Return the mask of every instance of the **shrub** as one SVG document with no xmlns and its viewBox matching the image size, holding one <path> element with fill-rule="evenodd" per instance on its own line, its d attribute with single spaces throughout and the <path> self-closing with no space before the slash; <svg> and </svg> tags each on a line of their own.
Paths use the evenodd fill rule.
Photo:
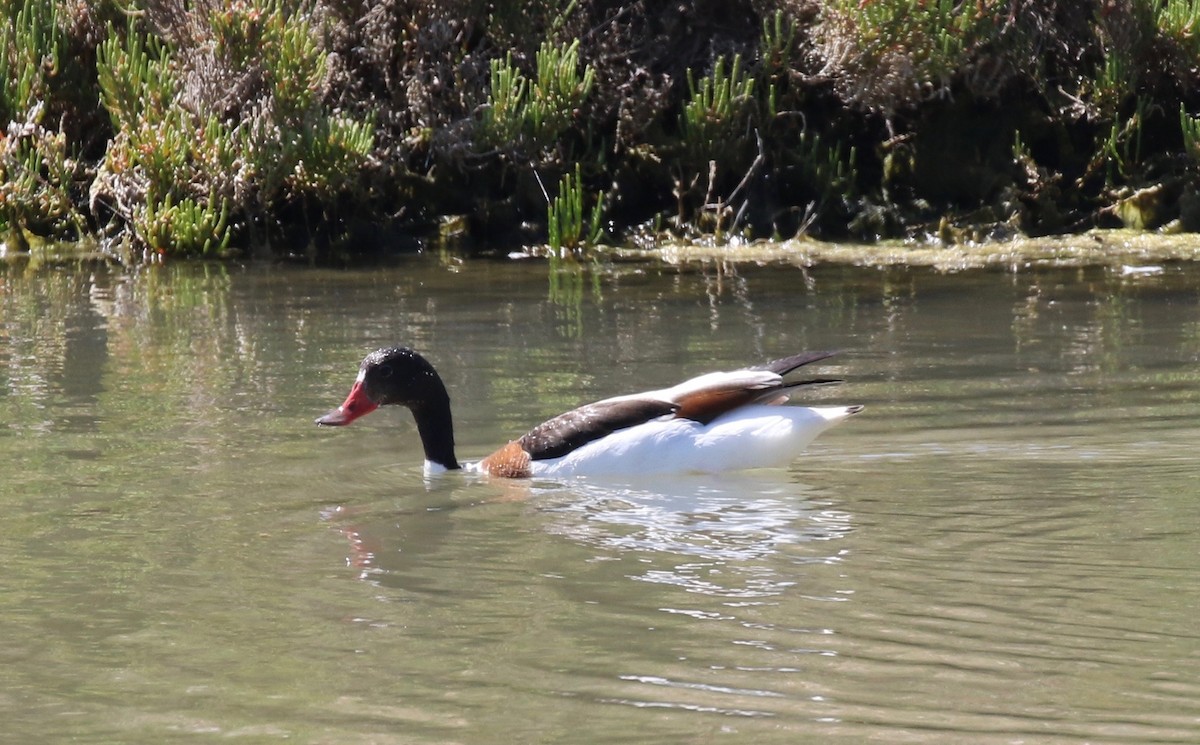
<svg viewBox="0 0 1200 745">
<path fill-rule="evenodd" d="M 4 16 L 0 30 L 0 124 L 5 130 L 0 136 L 0 227 L 19 248 L 25 246 L 24 229 L 35 224 L 43 231 L 61 235 L 70 229 L 81 235 L 83 229 L 82 220 L 71 198 L 70 190 L 74 177 L 75 163 L 69 156 L 66 135 L 46 124 L 47 102 L 53 95 L 53 86 L 60 69 L 63 42 L 56 5 L 44 0 L 26 0 L 18 6 L 10 2 L 0 3 L 0 15 Z"/>
<path fill-rule="evenodd" d="M 1008 0 L 980 0 L 969 2 L 954 0 L 833 0 L 825 5 L 816 47 L 822 60 L 820 74 L 829 76 L 847 100 L 868 109 L 888 114 L 924 100 L 945 95 L 949 90 L 952 79 L 978 50 L 997 36 L 1007 13 Z"/>
<path fill-rule="evenodd" d="M 136 243 L 161 253 L 206 254 L 224 250 L 230 238 L 228 220 L 229 199 L 211 190 L 195 193 L 207 186 L 201 166 L 214 151 L 222 153 L 217 158 L 224 167 L 233 167 L 233 133 L 213 117 L 203 123 L 198 116 L 178 105 L 179 89 L 174 58 L 157 39 L 141 33 L 131 21 L 123 38 L 112 30 L 98 50 L 97 72 L 103 103 L 110 115 L 117 134 L 109 149 L 92 193 L 112 200 L 113 211 L 131 227 Z"/>
<path fill-rule="evenodd" d="M 373 124 L 324 107 L 321 88 L 326 78 L 326 60 L 315 24 L 298 13 L 289 13 L 280 0 L 250 0 L 221 9 L 193 8 L 182 18 L 160 19 L 160 25 L 189 29 L 212 42 L 189 47 L 186 60 L 132 19 L 124 36 L 111 31 L 98 50 L 98 79 L 103 102 L 118 133 L 109 148 L 92 194 L 109 201 L 115 214 L 132 228 L 134 242 L 158 251 L 183 254 L 221 253 L 228 247 L 236 223 L 248 227 L 259 216 L 278 213 L 290 205 L 329 204 L 360 179 L 358 168 L 373 151 Z M 232 100 L 222 81 L 247 95 L 245 100 Z"/>
</svg>

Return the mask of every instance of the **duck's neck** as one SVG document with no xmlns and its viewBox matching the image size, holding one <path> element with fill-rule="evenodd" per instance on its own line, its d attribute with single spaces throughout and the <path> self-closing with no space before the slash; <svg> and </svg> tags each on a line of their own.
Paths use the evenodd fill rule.
<svg viewBox="0 0 1200 745">
<path fill-rule="evenodd" d="M 448 470 L 455 470 L 461 467 L 456 458 L 454 448 L 453 425 L 449 397 L 443 390 L 440 395 L 431 398 L 411 408 L 423 446 L 426 463 L 434 464 Z"/>
</svg>

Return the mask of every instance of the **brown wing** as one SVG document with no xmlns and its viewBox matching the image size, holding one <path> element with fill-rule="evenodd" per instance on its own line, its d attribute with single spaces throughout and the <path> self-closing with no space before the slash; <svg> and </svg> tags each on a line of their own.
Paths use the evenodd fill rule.
<svg viewBox="0 0 1200 745">
<path fill-rule="evenodd" d="M 739 380 L 735 371 L 727 379 L 714 381 L 712 385 L 701 386 L 677 397 L 680 406 L 677 416 L 690 419 L 706 425 L 723 415 L 743 406 L 754 404 L 780 404 L 788 400 L 788 394 L 791 389 L 803 386 L 836 384 L 842 381 L 835 379 L 815 379 L 796 381 L 781 381 L 776 384 L 761 385 Z M 764 370 L 783 376 L 802 366 L 823 360 L 833 356 L 834 352 L 806 352 L 770 362 L 748 370 Z"/>
<path fill-rule="evenodd" d="M 533 460 L 551 459 L 562 456 L 588 443 L 601 438 L 615 431 L 637 425 L 677 411 L 680 405 L 668 401 L 652 399 L 622 398 L 588 404 L 560 415 L 539 425 L 517 441 Z"/>
<path fill-rule="evenodd" d="M 680 399 L 677 417 L 690 419 L 706 425 L 722 415 L 735 409 L 755 402 L 777 389 L 750 389 L 740 387 L 736 388 L 712 388 L 695 392 Z"/>
<path fill-rule="evenodd" d="M 791 389 L 803 386 L 838 384 L 843 381 L 835 379 L 814 379 L 786 383 L 768 388 L 756 389 L 713 389 L 696 392 L 681 398 L 676 416 L 693 420 L 706 425 L 723 415 L 740 407 L 752 404 L 782 404 L 788 400 L 788 393 Z"/>
</svg>

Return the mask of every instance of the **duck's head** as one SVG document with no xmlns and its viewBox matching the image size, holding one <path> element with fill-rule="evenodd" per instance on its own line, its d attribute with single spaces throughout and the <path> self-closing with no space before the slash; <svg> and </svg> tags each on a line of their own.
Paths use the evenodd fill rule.
<svg viewBox="0 0 1200 745">
<path fill-rule="evenodd" d="M 448 399 L 444 385 L 431 364 L 418 353 L 406 347 L 383 348 L 367 355 L 361 364 L 357 378 L 343 404 L 315 420 L 319 426 L 344 426 L 384 405 L 403 405 L 416 412 L 432 403 L 446 403 Z"/>
</svg>

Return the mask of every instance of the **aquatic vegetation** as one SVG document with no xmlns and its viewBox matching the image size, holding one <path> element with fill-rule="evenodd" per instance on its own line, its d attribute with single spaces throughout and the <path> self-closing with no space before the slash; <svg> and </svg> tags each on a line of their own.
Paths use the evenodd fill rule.
<svg viewBox="0 0 1200 745">
<path fill-rule="evenodd" d="M 853 197 L 856 193 L 856 178 L 857 150 L 853 147 L 846 147 L 840 142 L 830 146 L 817 134 L 806 133 L 801 138 L 797 149 L 798 159 L 804 174 L 805 181 L 811 185 L 815 192 L 815 198 L 809 207 L 810 211 L 823 209 L 826 204 L 840 197 Z"/>
<path fill-rule="evenodd" d="M 786 16 L 781 9 L 777 9 L 773 16 L 763 19 L 759 53 L 761 73 L 774 86 L 779 78 L 786 75 L 795 66 L 796 25 L 794 20 Z"/>
<path fill-rule="evenodd" d="M 576 162 L 574 174 L 567 172 L 560 181 L 558 193 L 547 207 L 548 243 L 556 255 L 563 249 L 574 249 L 598 244 L 603 236 L 604 193 L 598 191 L 585 220 L 584 191 L 580 165 Z"/>
<path fill-rule="evenodd" d="M 0 228 L 13 248 L 23 248 L 26 242 L 24 230 L 34 228 L 53 236 L 84 235 L 83 221 L 71 198 L 70 189 L 75 177 L 75 163 L 68 155 L 65 134 L 46 128 L 42 122 L 44 107 L 32 108 L 23 122 L 10 121 L 6 132 L 0 135 Z"/>
</svg>

